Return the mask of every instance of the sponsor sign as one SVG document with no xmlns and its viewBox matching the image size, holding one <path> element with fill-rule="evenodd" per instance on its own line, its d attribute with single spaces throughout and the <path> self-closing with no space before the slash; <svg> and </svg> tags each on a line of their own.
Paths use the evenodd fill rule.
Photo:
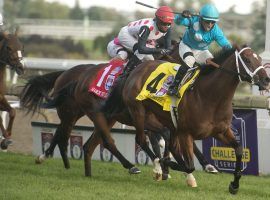
<svg viewBox="0 0 270 200">
<path fill-rule="evenodd" d="M 104 147 L 101 143 L 100 145 L 100 158 L 102 161 L 111 162 L 113 161 L 113 156 L 109 150 L 105 148 Z"/>
<path fill-rule="evenodd" d="M 70 137 L 70 153 L 72 158 L 77 159 L 82 159 L 82 155 L 83 153 L 82 148 L 83 144 L 83 140 L 82 136 L 78 136 L 72 135 Z"/>
<path fill-rule="evenodd" d="M 239 109 L 234 110 L 233 119 L 232 118 L 231 129 L 233 130 L 236 140 L 242 145 L 243 149 L 243 153 L 241 167 L 243 174 L 247 174 L 258 175 L 259 172 L 258 167 L 258 153 L 257 130 L 257 118 L 255 110 L 248 110 Z M 214 165 L 221 171 L 232 173 L 234 172 L 235 166 L 236 157 L 234 149 L 230 147 L 226 146 L 222 143 L 213 138 L 209 138 L 202 141 L 203 149 L 203 153 L 206 157 L 210 163 Z"/>
<path fill-rule="evenodd" d="M 43 155 L 45 152 L 49 147 L 51 143 L 51 141 L 53 137 L 53 133 L 41 132 L 41 139 L 42 151 Z"/>
</svg>

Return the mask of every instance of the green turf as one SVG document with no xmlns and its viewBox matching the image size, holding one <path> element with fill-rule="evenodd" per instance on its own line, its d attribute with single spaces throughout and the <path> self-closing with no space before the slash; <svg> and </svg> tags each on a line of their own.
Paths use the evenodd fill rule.
<svg viewBox="0 0 270 200">
<path fill-rule="evenodd" d="M 92 166 L 92 178 L 84 177 L 83 161 L 71 160 L 71 169 L 67 170 L 63 168 L 62 160 L 58 159 L 51 159 L 47 160 L 41 165 L 34 164 L 34 157 L 17 154 L 0 152 L 0 200 L 10 200 L 23 199 L 28 200 L 32 199 L 69 200 L 81 199 L 94 200 L 100 199 L 105 200 L 110 199 L 115 200 L 119 200 L 123 199 L 128 200 L 149 200 L 153 199 L 158 200 L 182 199 L 189 200 L 234 199 L 249 200 L 270 199 L 270 177 L 242 176 L 240 184 L 240 189 L 237 195 L 231 195 L 228 191 L 229 182 L 233 179 L 232 175 L 223 173 L 217 175 L 213 175 L 198 171 L 194 173 L 198 184 L 198 188 L 190 188 L 186 186 L 184 176 L 178 172 L 171 172 L 172 177 L 169 181 L 155 182 L 152 178 L 152 166 L 137 166 L 141 169 L 142 173 L 138 175 L 129 175 L 127 171 L 118 163 L 106 163 L 98 161 L 93 161 Z"/>
</svg>

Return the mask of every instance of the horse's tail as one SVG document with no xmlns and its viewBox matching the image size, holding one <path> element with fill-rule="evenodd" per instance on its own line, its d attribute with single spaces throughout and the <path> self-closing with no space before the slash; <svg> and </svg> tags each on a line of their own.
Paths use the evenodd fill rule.
<svg viewBox="0 0 270 200">
<path fill-rule="evenodd" d="M 34 113 L 40 110 L 42 104 L 44 100 L 46 100 L 50 99 L 49 94 L 52 89 L 53 89 L 56 79 L 65 71 L 58 71 L 56 72 L 48 73 L 48 74 L 31 77 L 26 84 L 23 89 L 20 95 L 20 105 L 28 110 L 27 113 L 31 113 L 30 112 Z"/>
</svg>

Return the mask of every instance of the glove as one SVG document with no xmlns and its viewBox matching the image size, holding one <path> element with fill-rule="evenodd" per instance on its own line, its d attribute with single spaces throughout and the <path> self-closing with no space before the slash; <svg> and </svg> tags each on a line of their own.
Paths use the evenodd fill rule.
<svg viewBox="0 0 270 200">
<path fill-rule="evenodd" d="M 169 49 L 161 49 L 160 54 L 163 55 L 169 55 L 171 52 L 171 50 Z"/>
<path fill-rule="evenodd" d="M 182 13 L 182 17 L 186 18 L 190 18 L 192 15 L 190 11 L 188 10 L 184 10 Z"/>
</svg>

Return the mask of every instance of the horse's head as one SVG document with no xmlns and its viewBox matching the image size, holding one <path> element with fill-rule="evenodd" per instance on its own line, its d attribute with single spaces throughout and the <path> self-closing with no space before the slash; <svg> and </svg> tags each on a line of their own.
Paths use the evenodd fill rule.
<svg viewBox="0 0 270 200">
<path fill-rule="evenodd" d="M 237 72 L 239 73 L 239 77 L 238 75 L 240 81 L 244 80 L 257 85 L 259 86 L 260 90 L 269 90 L 270 86 L 270 79 L 267 73 L 262 64 L 262 60 L 260 56 L 253 51 L 250 47 L 244 47 L 242 48 L 236 47 L 235 55 Z"/>
<path fill-rule="evenodd" d="M 0 42 L 0 63 L 2 63 L 11 67 L 11 69 L 14 69 L 18 75 L 20 75 L 24 73 L 24 66 L 23 59 L 22 55 L 23 47 L 17 36 L 17 32 L 16 30 L 15 34 L 7 34 L 6 32 L 0 33 L 2 34 L 1 36 L 2 40 Z"/>
</svg>

